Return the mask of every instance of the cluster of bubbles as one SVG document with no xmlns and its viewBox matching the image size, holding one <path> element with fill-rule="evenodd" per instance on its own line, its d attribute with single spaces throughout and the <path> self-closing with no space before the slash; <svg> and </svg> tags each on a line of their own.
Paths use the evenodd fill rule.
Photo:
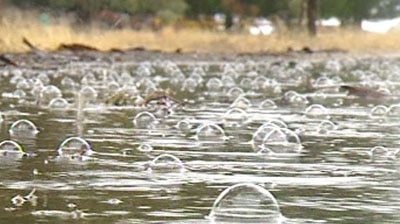
<svg viewBox="0 0 400 224">
<path fill-rule="evenodd" d="M 275 154 L 284 153 L 298 153 L 302 148 L 300 137 L 293 131 L 287 128 L 287 125 L 283 121 L 277 120 L 271 120 L 266 122 L 259 127 L 253 135 L 251 142 L 254 150 L 259 153 L 271 153 Z"/>
</svg>

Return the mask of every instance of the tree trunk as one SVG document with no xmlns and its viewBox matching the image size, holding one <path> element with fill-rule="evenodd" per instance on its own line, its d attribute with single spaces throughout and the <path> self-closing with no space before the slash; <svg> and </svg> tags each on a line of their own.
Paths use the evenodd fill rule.
<svg viewBox="0 0 400 224">
<path fill-rule="evenodd" d="M 316 20 L 317 22 L 318 8 L 317 0 L 307 0 L 307 25 L 308 33 L 312 36 L 316 36 L 317 33 Z"/>
</svg>

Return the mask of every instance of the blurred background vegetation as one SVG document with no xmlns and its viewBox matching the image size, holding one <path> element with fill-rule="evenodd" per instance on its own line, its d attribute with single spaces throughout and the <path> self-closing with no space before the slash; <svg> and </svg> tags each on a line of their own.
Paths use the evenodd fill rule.
<svg viewBox="0 0 400 224">
<path fill-rule="evenodd" d="M 116 47 L 127 48 L 135 46 L 172 51 L 176 50 L 193 51 L 227 51 L 231 52 L 252 51 L 281 51 L 306 47 L 321 48 L 364 49 L 400 49 L 398 38 L 400 27 L 400 1 L 396 0 L 0 0 L 0 51 L 25 51 L 29 49 L 21 43 L 22 37 L 26 37 L 44 49 L 55 49 L 61 43 L 77 42 L 87 44 L 104 50 Z M 334 23 L 326 25 L 327 20 Z"/>
<path fill-rule="evenodd" d="M 202 28 L 214 28 L 214 16 L 218 13 L 223 14 L 225 30 L 242 28 L 254 18 L 261 17 L 267 18 L 273 22 L 289 28 L 301 24 L 305 25 L 307 18 L 306 7 L 314 2 L 316 7 L 316 17 L 311 19 L 337 17 L 343 24 L 358 27 L 363 19 L 378 18 L 392 18 L 400 15 L 400 2 L 396 0 L 2 0 L 2 9 L 10 6 L 25 9 L 34 9 L 49 15 L 42 14 L 43 23 L 52 16 L 67 15 L 75 18 L 77 24 L 86 24 L 99 21 L 110 27 L 130 27 L 134 29 L 139 29 L 147 27 L 158 29 L 163 26 L 173 24 L 179 26 L 198 26 Z"/>
</svg>

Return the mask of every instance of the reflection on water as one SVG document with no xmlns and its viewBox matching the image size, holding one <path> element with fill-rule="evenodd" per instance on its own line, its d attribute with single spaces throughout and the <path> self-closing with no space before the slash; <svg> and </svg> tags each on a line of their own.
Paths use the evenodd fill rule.
<svg viewBox="0 0 400 224">
<path fill-rule="evenodd" d="M 271 58 L 259 61 L 239 57 L 235 62 L 158 60 L 138 62 L 131 61 L 121 62 L 114 61 L 70 62 L 55 69 L 0 68 L 2 94 L 0 135 L 1 139 L 0 188 L 0 218 L 18 223 L 46 222 L 51 223 L 64 223 L 82 219 L 89 222 L 114 223 L 149 223 L 153 222 L 182 223 L 208 223 L 221 221 L 215 215 L 229 222 L 256 220 L 265 224 L 273 212 L 265 213 L 265 208 L 273 208 L 278 215 L 272 219 L 289 223 L 395 223 L 400 220 L 399 179 L 399 79 L 400 61 L 396 59 L 359 59 L 342 57 L 342 59 L 326 60 L 287 59 Z M 383 94 L 349 94 L 339 86 L 344 85 L 366 86 L 393 95 L 382 98 L 372 98 Z"/>
</svg>

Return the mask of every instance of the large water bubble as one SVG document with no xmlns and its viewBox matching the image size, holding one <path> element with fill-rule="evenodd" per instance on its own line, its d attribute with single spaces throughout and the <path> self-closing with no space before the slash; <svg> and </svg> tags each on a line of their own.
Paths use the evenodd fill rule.
<svg viewBox="0 0 400 224">
<path fill-rule="evenodd" d="M 162 154 L 153 159 L 149 164 L 149 165 L 148 169 L 153 172 L 176 172 L 181 173 L 185 171 L 185 169 L 184 165 L 180 159 L 173 155 L 169 154 Z"/>
<path fill-rule="evenodd" d="M 51 100 L 57 98 L 61 98 L 62 96 L 61 90 L 57 87 L 52 85 L 48 85 L 48 86 L 43 87 L 40 92 L 40 103 L 47 106 Z"/>
<path fill-rule="evenodd" d="M 301 142 L 299 136 L 294 132 L 286 128 L 282 128 L 277 125 L 273 123 L 266 123 L 259 127 L 257 131 L 253 135 L 251 142 L 254 150 L 259 153 L 298 153 L 302 148 Z"/>
<path fill-rule="evenodd" d="M 217 124 L 213 122 L 207 122 L 200 124 L 196 129 L 195 139 L 202 141 L 203 140 L 226 140 L 227 138 L 225 134 L 225 132 L 222 127 Z"/>
<path fill-rule="evenodd" d="M 83 86 L 79 93 L 81 98 L 82 96 L 86 103 L 87 102 L 94 103 L 97 98 L 98 94 L 96 90 L 93 87 L 89 86 Z"/>
<path fill-rule="evenodd" d="M 153 129 L 158 122 L 157 118 L 151 113 L 146 111 L 144 111 L 139 113 L 134 117 L 133 122 L 133 123 L 136 128 L 143 129 Z"/>
<path fill-rule="evenodd" d="M 231 126 L 240 126 L 248 122 L 249 118 L 249 114 L 242 109 L 238 108 L 230 108 L 232 109 L 228 109 L 223 116 L 224 122 L 226 125 Z"/>
<path fill-rule="evenodd" d="M 10 126 L 9 131 L 10 135 L 15 136 L 30 136 L 35 135 L 39 133 L 39 131 L 36 126 L 32 121 L 26 119 L 22 119 L 15 122 Z"/>
<path fill-rule="evenodd" d="M 386 106 L 382 105 L 378 105 L 371 109 L 369 116 L 373 118 L 378 118 L 383 117 L 387 114 L 389 110 Z"/>
<path fill-rule="evenodd" d="M 66 99 L 62 98 L 56 98 L 54 99 L 53 99 L 49 102 L 48 107 L 52 109 L 64 109 L 68 107 L 69 105 L 68 101 Z"/>
<path fill-rule="evenodd" d="M 269 191 L 262 187 L 251 183 L 240 183 L 227 188 L 218 196 L 214 203 L 208 218 L 214 223 L 281 223 L 285 220 L 280 211 L 278 203 L 273 195 Z"/>
<path fill-rule="evenodd" d="M 1 142 L 0 143 L 0 157 L 3 158 L 19 159 L 26 155 L 26 154 L 22 148 L 17 142 L 10 140 L 5 140 Z"/>
<path fill-rule="evenodd" d="M 80 137 L 70 137 L 61 142 L 61 143 L 57 151 L 60 157 L 65 157 L 71 159 L 79 159 L 83 157 L 84 156 L 89 156 L 93 154 L 93 152 L 89 143 L 84 139 Z"/>
<path fill-rule="evenodd" d="M 317 118 L 322 118 L 329 119 L 330 117 L 328 113 L 328 110 L 322 105 L 318 104 L 314 104 L 309 106 L 308 106 L 305 111 L 305 113 L 308 117 Z"/>
</svg>

